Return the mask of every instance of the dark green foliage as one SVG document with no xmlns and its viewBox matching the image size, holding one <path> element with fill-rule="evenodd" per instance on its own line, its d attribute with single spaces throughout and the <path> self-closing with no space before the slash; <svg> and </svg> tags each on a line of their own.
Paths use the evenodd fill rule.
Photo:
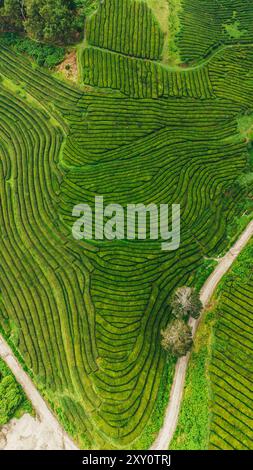
<svg viewBox="0 0 253 470">
<path fill-rule="evenodd" d="M 0 37 L 0 42 L 4 45 L 11 47 L 17 52 L 25 54 L 34 60 L 38 65 L 43 66 L 50 68 L 54 67 L 63 61 L 65 54 L 65 49 L 61 47 L 39 43 L 28 38 L 20 37 L 13 33 L 7 33 Z"/>
<path fill-rule="evenodd" d="M 96 1 L 89 0 L 85 0 L 77 2 L 70 0 L 4 0 L 0 6 L 0 31 L 24 31 L 34 39 L 45 42 L 58 43 L 69 43 L 79 39 L 84 29 L 85 14 L 89 14 L 96 5 Z"/>
<path fill-rule="evenodd" d="M 95 12 L 98 7 L 100 0 L 74 0 L 73 2 L 75 5 L 79 14 L 78 15 L 79 19 L 82 20 L 82 18 L 89 16 Z M 82 26 L 83 28 L 83 24 L 82 22 Z"/>
<path fill-rule="evenodd" d="M 7 31 L 17 30 L 18 31 L 22 30 L 23 26 L 22 25 L 22 10 L 20 6 L 21 2 L 18 0 L 3 0 L 0 4 L 0 32 Z"/>
<path fill-rule="evenodd" d="M 98 87 L 116 89 L 128 96 L 136 98 L 155 98 L 172 96 L 176 97 L 193 98 L 212 98 L 214 95 L 207 68 L 202 68 L 186 72 L 169 71 L 159 63 L 154 61 L 147 61 L 133 57 L 121 55 L 102 49 L 91 47 L 84 49 L 82 59 L 84 83 Z"/>
<path fill-rule="evenodd" d="M 26 0 L 26 18 L 24 22 L 25 29 L 30 36 L 40 41 L 57 42 L 55 43 L 63 42 L 65 43 L 74 38 L 74 33 L 80 29 L 80 25 L 78 24 L 73 3 L 74 2 L 62 0 Z"/>
</svg>

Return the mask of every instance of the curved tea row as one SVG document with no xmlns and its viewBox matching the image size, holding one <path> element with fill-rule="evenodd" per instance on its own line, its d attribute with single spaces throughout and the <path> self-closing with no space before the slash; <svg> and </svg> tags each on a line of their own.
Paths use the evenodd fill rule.
<svg viewBox="0 0 253 470">
<path fill-rule="evenodd" d="M 26 363 L 32 371 L 37 385 L 42 388 L 68 430 L 79 439 L 80 445 L 95 448 L 136 447 L 151 419 L 158 393 L 163 392 L 161 385 L 167 359 L 160 346 L 160 331 L 170 319 L 169 297 L 176 286 L 193 283 L 193 275 L 201 265 L 203 257 L 215 254 L 226 245 L 226 226 L 238 213 L 238 204 L 247 196 L 247 188 L 235 185 L 236 179 L 248 171 L 249 154 L 246 141 L 238 132 L 238 117 L 249 111 L 245 93 L 252 93 L 252 84 L 247 78 L 250 73 L 251 48 L 240 50 L 245 55 L 237 66 L 235 51 L 227 50 L 196 71 L 166 72 L 169 79 L 165 86 L 165 69 L 151 60 L 135 59 L 111 52 L 93 48 L 84 60 L 92 60 L 86 73 L 95 87 L 86 93 L 56 80 L 6 48 L 0 47 L 0 74 L 5 78 L 0 89 L 1 210 L 1 325 L 13 338 Z M 161 241 L 74 241 L 71 235 L 73 206 L 84 202 L 94 206 L 94 195 L 104 195 L 105 204 L 154 203 L 181 203 L 182 239 L 178 252 L 162 252 Z M 115 69 L 110 69 L 111 78 L 100 71 L 108 69 L 109 60 L 134 62 L 132 76 L 128 76 L 124 65 L 120 67 L 119 77 L 115 77 Z M 138 69 L 152 65 L 155 71 L 148 75 L 150 82 L 143 81 L 143 71 L 138 75 Z M 113 38 L 107 39 L 112 51 L 124 48 L 124 44 L 113 46 Z M 92 21 L 94 38 L 98 38 L 95 17 Z M 9 79 L 17 86 L 9 87 Z M 118 9 L 122 2 L 114 2 Z"/>
<path fill-rule="evenodd" d="M 253 416 L 252 412 L 253 400 L 252 384 L 253 380 L 252 349 L 252 320 L 253 290 L 252 279 L 248 282 L 230 281 L 225 286 L 219 306 L 220 315 L 215 332 L 215 346 L 210 367 L 210 376 L 213 393 L 212 398 L 212 414 L 210 444 L 211 449 L 223 449 L 231 450 L 238 449 L 243 450 L 252 449 L 252 440 L 253 436 L 252 425 Z"/>
</svg>

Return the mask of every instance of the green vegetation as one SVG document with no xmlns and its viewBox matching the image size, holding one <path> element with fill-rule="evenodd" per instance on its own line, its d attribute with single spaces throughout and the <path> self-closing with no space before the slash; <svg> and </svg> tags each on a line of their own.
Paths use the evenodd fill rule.
<svg viewBox="0 0 253 470">
<path fill-rule="evenodd" d="M 253 449 L 252 440 L 253 436 L 252 425 L 252 412 L 253 394 L 252 390 L 253 376 L 252 345 L 252 332 L 253 282 L 252 270 L 253 250 L 252 242 L 249 247 L 240 259 L 235 268 L 223 284 L 217 309 L 217 320 L 214 333 L 215 339 L 210 367 L 210 378 L 212 393 L 211 406 L 210 449 Z"/>
<path fill-rule="evenodd" d="M 253 21 L 253 11 L 251 2 L 242 0 L 225 0 L 221 1 L 207 0 L 182 0 L 182 8 L 179 14 L 181 27 L 177 39 L 177 46 L 180 51 L 181 59 L 187 63 L 201 59 L 216 50 L 223 44 L 231 44 L 240 42 L 242 44 L 253 43 L 253 31 L 252 27 Z"/>
<path fill-rule="evenodd" d="M 240 185 L 240 178 L 250 176 L 250 146 L 238 129 L 238 119 L 252 112 L 253 92 L 252 73 L 253 49 L 249 44 L 220 49 L 213 57 L 192 69 L 168 68 L 162 62 L 164 34 L 148 5 L 139 1 L 105 0 L 88 20 L 86 42 L 80 49 L 83 82 L 81 87 L 74 87 L 58 81 L 9 47 L 0 43 L 0 113 L 1 247 L 0 254 L 1 324 L 7 336 L 15 336 L 15 346 L 34 375 L 34 380 L 80 445 L 95 448 L 136 448 L 138 442 L 148 446 L 161 421 L 175 363 L 161 347 L 161 333 L 172 318 L 170 303 L 172 294 L 178 286 L 190 285 L 207 258 L 215 257 L 228 246 L 228 226 L 242 214 L 250 196 L 251 184 Z M 129 203 L 180 203 L 182 215 L 181 246 L 177 252 L 161 252 L 160 241 L 74 241 L 71 236 L 73 206 L 84 202 L 94 205 L 94 195 L 104 195 L 105 204 L 118 203 L 124 207 Z M 158 396 L 159 410 L 154 412 Z"/>
<path fill-rule="evenodd" d="M 4 32 L 9 31 L 17 31 L 27 33 L 30 37 L 39 41 L 62 43 L 76 42 L 80 37 L 84 29 L 84 22 L 86 15 L 94 11 L 97 5 L 97 0 L 80 0 L 78 1 L 72 0 L 0 0 L 0 31 Z"/>
<path fill-rule="evenodd" d="M 238 21 L 234 21 L 234 22 L 229 24 L 225 24 L 224 27 L 227 33 L 229 34 L 230 38 L 239 39 L 245 34 L 248 32 L 245 29 L 244 31 L 240 30 L 240 22 Z"/>
<path fill-rule="evenodd" d="M 171 65 L 176 65 L 181 62 L 180 53 L 177 43 L 177 37 L 179 33 L 181 28 L 179 15 L 181 11 L 182 7 L 182 0 L 168 0 L 169 6 L 169 12 L 168 35 L 168 43 L 167 62 Z"/>
<path fill-rule="evenodd" d="M 173 380 L 174 373 L 175 359 L 172 357 L 168 357 L 161 377 L 160 384 L 153 411 L 145 429 L 140 438 L 135 441 L 131 447 L 136 450 L 143 449 L 148 449 L 152 446 L 159 431 L 163 424 L 164 411 L 168 404 L 170 388 Z"/>
<path fill-rule="evenodd" d="M 49 68 L 53 68 L 64 60 L 65 54 L 66 52 L 64 48 L 53 45 L 49 45 L 37 42 L 28 38 L 21 37 L 14 33 L 6 33 L 0 36 L 0 43 L 6 46 L 10 47 L 16 52 L 23 53 L 34 60 L 39 66 L 45 66 Z"/>
<path fill-rule="evenodd" d="M 178 426 L 171 448 L 176 449 L 220 449 L 224 450 L 239 449 L 252 449 L 252 404 L 253 400 L 252 385 L 253 377 L 252 340 L 253 274 L 252 270 L 253 250 L 253 243 L 251 242 L 241 255 L 231 271 L 221 283 L 218 290 L 215 309 L 207 314 L 201 325 L 197 335 L 195 347 L 191 357 L 187 375 L 185 393 Z"/>
<path fill-rule="evenodd" d="M 213 314 L 208 312 L 204 319 L 201 323 L 195 340 L 194 341 L 194 346 L 187 371 L 182 407 L 180 412 L 178 425 L 174 437 L 170 446 L 170 450 L 207 450 L 209 441 L 210 414 L 209 403 L 209 384 L 208 367 L 210 360 L 212 336 Z"/>
<path fill-rule="evenodd" d="M 246 115 L 239 118 L 238 123 L 239 130 L 243 137 L 249 142 L 253 142 L 253 114 L 249 114 L 251 115 Z"/>
<path fill-rule="evenodd" d="M 171 307 L 172 319 L 166 327 L 166 329 L 161 331 L 162 340 L 161 343 L 162 347 L 170 356 L 177 357 L 185 356 L 190 350 L 193 344 L 192 331 L 188 324 L 189 317 L 198 318 L 202 309 L 202 305 L 199 294 L 196 290 L 186 286 L 184 286 L 176 289 L 170 299 L 169 306 Z"/>
<path fill-rule="evenodd" d="M 31 405 L 26 398 L 24 394 L 20 385 L 16 382 L 15 378 L 8 368 L 4 362 L 0 358 L 0 427 L 8 423 L 9 420 L 15 417 L 17 418 L 21 417 L 25 413 L 32 413 L 32 409 Z"/>
</svg>

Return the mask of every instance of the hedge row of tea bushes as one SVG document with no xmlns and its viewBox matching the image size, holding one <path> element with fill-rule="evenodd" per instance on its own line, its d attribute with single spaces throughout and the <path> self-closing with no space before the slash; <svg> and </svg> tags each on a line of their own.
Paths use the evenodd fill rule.
<svg viewBox="0 0 253 470">
<path fill-rule="evenodd" d="M 209 75 L 215 95 L 219 98 L 224 98 L 243 104 L 252 110 L 253 90 L 252 84 L 253 80 L 252 64 L 253 62 L 253 41 L 251 46 L 234 46 L 223 51 L 214 57 L 209 64 Z"/>
<path fill-rule="evenodd" d="M 141 1 L 130 0 L 104 0 L 99 6 L 97 14 L 92 16 L 87 22 L 87 39 L 90 45 L 96 46 L 103 49 L 106 49 L 130 56 L 159 60 L 162 54 L 164 38 L 164 35 L 147 4 Z"/>
<path fill-rule="evenodd" d="M 182 8 L 180 12 L 180 21 L 181 27 L 176 41 L 179 48 L 182 61 L 187 62 L 196 61 L 201 59 L 224 44 L 242 43 L 253 42 L 253 12 L 251 0 L 225 0 L 221 1 L 211 0 L 181 0 Z"/>
<path fill-rule="evenodd" d="M 209 98 L 213 96 L 212 88 L 208 73 L 208 68 L 202 68 L 191 71 L 173 72 L 169 72 L 166 68 L 154 61 L 149 61 L 140 59 L 132 58 L 91 47 L 84 49 L 82 58 L 83 74 L 83 80 L 85 84 L 91 85 L 97 87 L 119 90 L 126 95 L 135 98 L 158 98 L 164 96 L 171 96 L 205 98 Z"/>
<path fill-rule="evenodd" d="M 164 37 L 155 21 L 151 10 L 146 3 L 132 0 L 107 0 L 100 5 L 97 15 L 92 16 L 88 24 L 87 34 L 86 38 L 89 46 L 84 49 L 81 59 L 83 74 L 83 80 L 85 84 L 101 88 L 109 88 L 115 90 L 119 90 L 126 95 L 135 98 L 157 98 L 167 96 L 209 98 L 213 96 L 212 86 L 209 77 L 208 68 L 202 68 L 191 71 L 169 71 L 156 61 L 160 58 L 164 42 Z M 149 49 L 144 51 L 138 48 L 149 48 L 151 43 L 159 47 L 156 53 L 151 53 Z M 137 25 L 133 24 L 132 16 L 135 10 L 139 13 L 136 17 Z M 129 49 L 123 48 L 126 43 Z M 159 36 L 159 44 L 156 42 Z M 122 43 L 126 35 L 126 40 Z"/>
<path fill-rule="evenodd" d="M 1 124 L 0 128 L 1 176 L 1 245 L 2 249 L 1 262 L 1 293 L 4 301 L 1 307 L 1 318 L 7 334 L 10 332 L 7 324 L 14 324 L 17 332 L 16 345 L 27 365 L 33 372 L 39 387 L 46 390 L 48 399 L 54 393 L 60 396 L 75 394 L 75 402 L 86 403 L 88 409 L 99 407 L 99 401 L 90 381 L 89 374 L 97 368 L 96 360 L 97 356 L 94 340 L 94 321 L 88 283 L 83 283 L 89 268 L 81 267 L 79 256 L 69 247 L 64 231 L 59 230 L 57 212 L 60 185 L 63 177 L 63 170 L 59 168 L 57 162 L 63 140 L 62 130 L 52 122 L 43 108 L 39 109 L 0 86 L 0 106 Z M 55 406 L 61 406 L 57 397 L 54 401 Z M 86 416 L 83 411 L 83 421 L 87 422 Z M 35 72 L 31 70 L 31 78 Z"/>
</svg>

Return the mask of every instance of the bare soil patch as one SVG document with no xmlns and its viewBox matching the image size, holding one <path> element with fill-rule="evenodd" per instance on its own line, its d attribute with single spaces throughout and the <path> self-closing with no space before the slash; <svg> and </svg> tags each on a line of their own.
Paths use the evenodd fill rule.
<svg viewBox="0 0 253 470">
<path fill-rule="evenodd" d="M 56 67 L 56 70 L 64 75 L 64 77 L 76 83 L 78 82 L 78 73 L 77 58 L 77 54 L 75 50 L 74 50 L 67 54 L 63 62 Z"/>
</svg>

